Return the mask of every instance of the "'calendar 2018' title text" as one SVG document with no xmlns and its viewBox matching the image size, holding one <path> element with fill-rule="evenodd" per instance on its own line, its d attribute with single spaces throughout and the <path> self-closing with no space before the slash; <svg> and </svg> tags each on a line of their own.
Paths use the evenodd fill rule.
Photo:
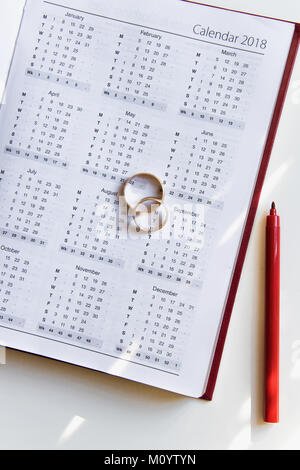
<svg viewBox="0 0 300 470">
<path fill-rule="evenodd" d="M 206 28 L 200 24 L 196 24 L 193 28 L 193 32 L 198 36 L 221 41 L 226 42 L 237 45 L 260 49 L 266 49 L 267 45 L 267 39 L 262 39 L 258 37 L 251 36 L 244 34 L 242 36 L 234 34 L 229 31 L 221 32 L 222 31 L 217 31 L 208 26 Z"/>
</svg>

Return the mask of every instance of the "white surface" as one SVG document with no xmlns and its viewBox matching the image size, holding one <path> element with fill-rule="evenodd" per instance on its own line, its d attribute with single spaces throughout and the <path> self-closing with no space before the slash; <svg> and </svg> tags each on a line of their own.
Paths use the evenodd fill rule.
<svg viewBox="0 0 300 470">
<path fill-rule="evenodd" d="M 0 403 L 1 426 L 0 431 L 0 449 L 9 449 L 136 449 L 300 449 L 299 405 L 300 387 L 300 322 L 298 310 L 300 291 L 298 284 L 300 252 L 296 247 L 300 236 L 300 224 L 297 220 L 297 183 L 300 161 L 298 156 L 300 141 L 298 128 L 300 109 L 300 56 L 296 65 L 259 208 L 230 326 L 213 403 L 181 397 L 138 384 L 18 352 L 6 350 L 6 365 L 0 365 L 1 398 Z M 267 425 L 262 422 L 263 336 L 264 217 L 272 199 L 277 201 L 282 219 L 282 318 L 281 341 L 281 420 L 280 425 Z M 0 87 L 3 83 L 9 64 L 24 0 L 0 1 Z M 300 4 L 294 0 L 211 1 L 207 3 L 300 22 Z M 0 364 L 4 362 L 3 352 L 0 357 Z"/>
</svg>

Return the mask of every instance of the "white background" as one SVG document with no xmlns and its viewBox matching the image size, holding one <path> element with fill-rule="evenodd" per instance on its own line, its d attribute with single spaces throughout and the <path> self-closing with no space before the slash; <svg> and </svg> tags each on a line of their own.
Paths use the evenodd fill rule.
<svg viewBox="0 0 300 470">
<path fill-rule="evenodd" d="M 208 449 L 300 449 L 300 221 L 299 217 L 300 137 L 299 129 L 300 111 L 300 54 L 295 68 L 261 200 L 232 317 L 213 402 L 209 403 L 182 397 L 124 380 L 19 352 L 6 350 L 6 355 L 0 351 L 0 371 L 0 449 L 163 449 L 167 450 Z M 273 425 L 262 423 L 264 282 L 264 239 L 265 215 L 273 199 L 277 202 L 282 220 L 281 351 L 281 381 L 280 424 Z M 13 49 L 24 0 L 0 0 L 0 94 L 3 89 Z M 205 3 L 300 22 L 300 2 L 296 0 L 205 0 Z"/>
</svg>

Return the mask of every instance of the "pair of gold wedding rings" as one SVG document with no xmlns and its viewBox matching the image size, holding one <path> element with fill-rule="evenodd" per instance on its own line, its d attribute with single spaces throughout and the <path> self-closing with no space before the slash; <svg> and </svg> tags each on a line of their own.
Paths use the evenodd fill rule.
<svg viewBox="0 0 300 470">
<path fill-rule="evenodd" d="M 124 198 L 128 208 L 128 214 L 133 220 L 139 232 L 150 233 L 156 232 L 162 230 L 167 223 L 169 216 L 168 209 L 164 202 L 165 196 L 165 192 L 163 184 L 159 178 L 150 173 L 137 173 L 126 181 L 121 191 L 121 194 Z"/>
</svg>

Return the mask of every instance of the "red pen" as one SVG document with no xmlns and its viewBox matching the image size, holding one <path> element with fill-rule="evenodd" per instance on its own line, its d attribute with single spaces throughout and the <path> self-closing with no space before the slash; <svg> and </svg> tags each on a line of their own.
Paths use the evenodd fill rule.
<svg viewBox="0 0 300 470">
<path fill-rule="evenodd" d="M 270 423 L 279 423 L 279 347 L 280 315 L 280 218 L 277 214 L 275 203 L 273 201 L 270 214 L 267 218 L 266 233 L 266 274 L 265 297 L 265 365 L 264 378 L 265 382 L 264 387 L 264 421 Z"/>
</svg>

